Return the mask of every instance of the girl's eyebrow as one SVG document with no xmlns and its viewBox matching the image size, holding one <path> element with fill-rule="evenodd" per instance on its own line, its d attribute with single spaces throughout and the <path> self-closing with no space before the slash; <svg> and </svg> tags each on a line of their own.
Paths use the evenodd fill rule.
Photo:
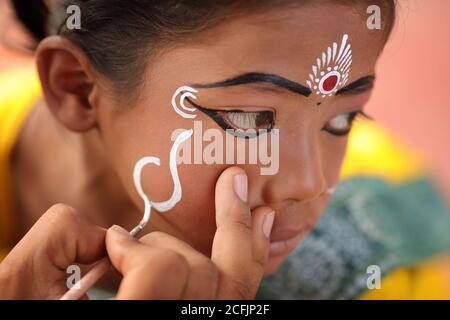
<svg viewBox="0 0 450 320">
<path fill-rule="evenodd" d="M 310 89 L 296 82 L 275 74 L 256 72 L 248 72 L 219 82 L 198 84 L 191 84 L 190 87 L 201 89 L 205 89 L 236 86 L 253 83 L 268 83 L 288 90 L 306 97 L 310 96 L 312 92 Z M 372 88 L 375 80 L 375 75 L 369 75 L 361 78 L 351 83 L 337 92 L 335 96 L 342 95 L 359 93 Z"/>
<path fill-rule="evenodd" d="M 366 76 L 359 79 L 351 83 L 345 87 L 339 90 L 336 94 L 336 96 L 341 95 L 350 94 L 354 94 L 362 92 L 368 90 L 372 88 L 375 80 L 375 76 L 373 75 L 369 75 L 371 76 Z"/>
<path fill-rule="evenodd" d="M 199 84 L 195 84 L 189 85 L 194 88 L 205 89 L 223 87 L 228 87 L 246 84 L 255 83 L 269 83 L 274 85 L 288 90 L 306 97 L 310 96 L 312 92 L 310 89 L 296 82 L 290 80 L 278 75 L 266 73 L 256 72 L 248 72 L 223 81 L 213 83 Z"/>
</svg>

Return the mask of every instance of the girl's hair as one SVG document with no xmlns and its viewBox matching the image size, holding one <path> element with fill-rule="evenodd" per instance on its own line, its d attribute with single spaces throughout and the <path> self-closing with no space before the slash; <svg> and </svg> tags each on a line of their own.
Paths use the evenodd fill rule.
<svg viewBox="0 0 450 320">
<path fill-rule="evenodd" d="M 132 89 L 140 82 L 149 58 L 166 45 L 174 44 L 181 40 L 185 40 L 222 22 L 234 15 L 249 13 L 257 10 L 286 5 L 312 3 L 318 0 L 50 0 L 11 0 L 18 17 L 38 42 L 51 33 L 58 33 L 71 40 L 82 48 L 96 69 L 115 83 L 117 88 Z M 67 14 L 65 9 L 71 5 L 77 5 L 81 10 L 81 29 L 67 30 L 66 25 Z M 395 19 L 395 0 L 371 0 L 370 3 L 376 3 L 382 6 L 389 14 L 386 33 L 389 34 Z M 342 5 L 361 6 L 362 0 L 328 0 Z M 50 9 L 45 3 L 50 3 Z"/>
</svg>

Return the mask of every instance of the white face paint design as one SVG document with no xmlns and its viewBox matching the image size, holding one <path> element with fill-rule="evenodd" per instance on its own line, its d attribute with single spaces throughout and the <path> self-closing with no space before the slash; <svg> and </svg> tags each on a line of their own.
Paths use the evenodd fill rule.
<svg viewBox="0 0 450 320">
<path fill-rule="evenodd" d="M 315 91 L 317 95 L 322 95 L 323 98 L 328 97 L 333 95 L 347 83 L 352 62 L 352 53 L 351 46 L 348 42 L 349 37 L 346 33 L 342 39 L 339 49 L 337 43 L 335 43 L 322 53 L 321 57 L 316 60 L 316 64 L 312 66 L 312 72 L 309 76 L 310 80 L 306 80 L 310 89 Z"/>
<path fill-rule="evenodd" d="M 328 188 L 326 192 L 331 195 L 334 195 L 336 191 L 336 187 L 331 187 L 333 188 Z"/>
<path fill-rule="evenodd" d="M 133 175 L 135 187 L 140 197 L 143 199 L 145 207 L 143 218 L 137 227 L 136 227 L 130 232 L 133 236 L 137 235 L 145 226 L 150 219 L 152 206 L 159 212 L 165 212 L 170 210 L 182 199 L 182 190 L 177 168 L 177 155 L 178 149 L 182 143 L 189 139 L 193 133 L 193 129 L 182 132 L 176 139 L 171 149 L 170 156 L 170 169 L 174 185 L 173 193 L 169 200 L 162 202 L 152 202 L 145 193 L 142 186 L 142 172 L 145 166 L 149 164 L 154 164 L 160 167 L 160 159 L 155 157 L 145 157 L 138 161 L 135 167 Z"/>
<path fill-rule="evenodd" d="M 197 115 L 191 114 L 189 114 L 183 111 L 183 110 L 187 111 L 192 112 L 196 111 L 198 109 L 191 107 L 187 107 L 185 104 L 185 100 L 188 96 L 189 97 L 195 100 L 198 97 L 193 93 L 198 93 L 198 91 L 197 90 L 187 86 L 183 86 L 183 87 L 178 88 L 175 92 L 172 99 L 172 105 L 174 109 L 178 114 L 184 118 L 189 119 L 195 119 Z M 181 92 L 182 93 L 183 93 L 180 98 L 179 106 L 177 103 L 177 99 Z"/>
<path fill-rule="evenodd" d="M 129 233 L 133 236 L 136 236 L 147 224 L 151 216 L 151 210 L 154 208 L 161 213 L 166 212 L 175 207 L 182 197 L 182 189 L 177 168 L 177 155 L 180 145 L 189 139 L 193 133 L 193 129 L 184 131 L 180 134 L 179 134 L 172 147 L 170 153 L 170 170 L 173 181 L 174 187 L 172 195 L 167 201 L 161 202 L 152 202 L 145 193 L 142 186 L 142 172 L 145 166 L 149 164 L 161 165 L 159 158 L 150 156 L 140 159 L 136 164 L 134 169 L 133 176 L 135 187 L 139 195 L 144 201 L 145 208 L 143 217 L 139 224 Z M 193 99 L 197 99 L 195 93 L 199 92 L 191 87 L 183 86 L 176 90 L 172 99 L 172 106 L 177 113 L 184 118 L 189 119 L 194 119 L 196 115 L 186 113 L 185 111 L 194 112 L 196 108 L 187 107 L 184 103 L 186 98 L 189 97 Z M 180 93 L 184 93 L 180 97 L 179 106 L 177 103 L 177 99 Z"/>
</svg>

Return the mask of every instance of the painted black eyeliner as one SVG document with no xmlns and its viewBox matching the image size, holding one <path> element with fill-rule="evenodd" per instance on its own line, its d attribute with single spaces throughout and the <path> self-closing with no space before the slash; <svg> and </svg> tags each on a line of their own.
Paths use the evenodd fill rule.
<svg viewBox="0 0 450 320">
<path fill-rule="evenodd" d="M 363 111 L 357 111 L 352 113 L 351 112 L 350 118 L 349 120 L 351 124 L 359 117 L 373 121 L 375 120 L 370 116 L 368 115 Z M 346 136 L 350 133 L 351 129 L 351 127 L 350 126 L 350 130 L 342 131 L 343 132 L 334 131 L 325 127 L 322 130 L 332 135 L 340 137 Z"/>
<path fill-rule="evenodd" d="M 214 110 L 205 108 L 197 104 L 190 99 L 186 98 L 187 101 L 200 111 L 205 114 L 209 117 L 215 122 L 225 131 L 229 132 L 229 130 L 233 130 L 233 135 L 239 138 L 243 138 L 248 139 L 257 137 L 261 134 L 260 130 L 256 130 L 256 134 L 252 134 L 244 133 L 230 126 L 219 113 L 222 112 L 239 112 L 244 113 L 246 112 L 238 109 L 234 110 Z M 270 132 L 274 128 L 274 124 L 271 127 L 265 130 L 265 132 Z"/>
</svg>

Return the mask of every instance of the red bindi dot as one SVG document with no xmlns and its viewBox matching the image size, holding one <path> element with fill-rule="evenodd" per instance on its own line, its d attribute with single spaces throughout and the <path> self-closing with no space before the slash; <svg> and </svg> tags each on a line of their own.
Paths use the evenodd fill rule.
<svg viewBox="0 0 450 320">
<path fill-rule="evenodd" d="M 338 81 L 338 76 L 334 75 L 330 75 L 323 83 L 323 89 L 328 92 L 332 91 L 336 88 Z"/>
<path fill-rule="evenodd" d="M 310 89 L 323 98 L 330 97 L 337 92 L 340 87 L 345 85 L 349 77 L 350 68 L 352 64 L 352 47 L 350 43 L 348 34 L 343 34 L 342 41 L 340 46 L 335 42 L 321 53 L 323 54 L 316 59 L 317 63 L 312 66 L 312 71 L 309 75 L 309 79 L 305 80 Z"/>
</svg>

